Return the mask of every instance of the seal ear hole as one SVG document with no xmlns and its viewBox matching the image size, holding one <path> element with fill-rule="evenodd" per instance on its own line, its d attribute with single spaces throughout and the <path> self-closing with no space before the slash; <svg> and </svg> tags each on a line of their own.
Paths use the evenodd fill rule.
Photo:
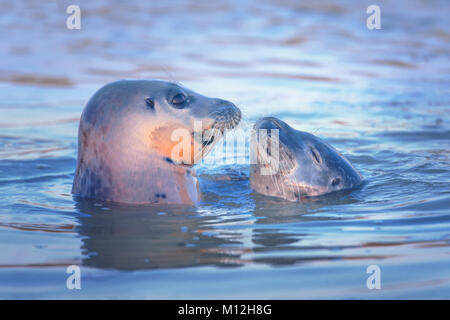
<svg viewBox="0 0 450 320">
<path fill-rule="evenodd" d="M 339 184 L 340 182 L 340 178 L 334 178 L 331 183 L 332 186 L 335 186 Z"/>
<path fill-rule="evenodd" d="M 316 162 L 316 163 L 320 164 L 321 163 L 321 159 L 317 151 L 315 150 L 311 147 L 310 146 L 310 151 L 313 157 Z"/>
<path fill-rule="evenodd" d="M 147 107 L 153 110 L 154 110 L 154 100 L 151 98 L 146 98 L 145 101 L 147 105 Z"/>
</svg>

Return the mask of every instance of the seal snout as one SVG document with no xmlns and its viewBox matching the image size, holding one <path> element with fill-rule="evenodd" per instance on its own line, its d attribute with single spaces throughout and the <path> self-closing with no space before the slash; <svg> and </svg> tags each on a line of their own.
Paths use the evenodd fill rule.
<svg viewBox="0 0 450 320">
<path fill-rule="evenodd" d="M 233 129 L 240 122 L 241 118 L 241 113 L 240 109 L 231 102 L 226 100 L 220 99 L 216 99 L 217 102 L 214 104 L 218 107 L 214 112 L 215 117 L 215 121 L 212 127 L 223 131 L 226 129 Z"/>
</svg>

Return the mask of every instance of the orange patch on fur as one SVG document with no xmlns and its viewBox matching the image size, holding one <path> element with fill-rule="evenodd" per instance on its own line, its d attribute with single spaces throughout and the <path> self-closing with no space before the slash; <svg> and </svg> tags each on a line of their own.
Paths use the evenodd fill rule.
<svg viewBox="0 0 450 320">
<path fill-rule="evenodd" d="M 154 148 L 160 152 L 162 156 L 167 157 L 178 163 L 194 164 L 195 156 L 200 151 L 201 153 L 201 146 L 195 142 L 191 131 L 185 127 L 178 125 L 169 125 L 167 126 L 160 127 L 152 132 L 150 136 L 151 143 Z"/>
</svg>

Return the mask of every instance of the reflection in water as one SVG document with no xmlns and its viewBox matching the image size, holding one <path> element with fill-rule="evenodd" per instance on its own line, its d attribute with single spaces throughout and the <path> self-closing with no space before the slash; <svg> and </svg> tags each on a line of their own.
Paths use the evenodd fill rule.
<svg viewBox="0 0 450 320">
<path fill-rule="evenodd" d="M 207 200 L 203 206 L 216 206 L 218 215 L 202 213 L 199 208 L 183 206 L 131 206 L 104 204 L 84 199 L 77 199 L 76 209 L 85 214 L 78 218 L 79 225 L 76 229 L 82 241 L 83 265 L 105 269 L 133 269 L 176 268 L 207 265 L 224 266 L 237 266 L 253 263 L 263 263 L 273 265 L 291 264 L 306 261 L 315 260 L 314 256 L 306 256 L 300 241 L 309 235 L 303 231 L 297 233 L 294 224 L 318 221 L 331 221 L 336 218 L 315 216 L 314 213 L 326 209 L 326 206 L 343 205 L 358 202 L 349 192 L 329 195 L 325 197 L 311 198 L 309 202 L 301 203 L 294 203 L 250 193 L 248 201 L 254 203 L 253 214 L 220 214 L 220 203 L 226 200 L 221 196 L 208 191 L 204 196 Z M 219 180 L 216 189 L 224 192 L 233 190 L 238 193 L 244 188 L 248 181 Z M 300 252 L 299 256 L 289 256 L 286 260 L 279 257 L 290 252 Z M 282 205 L 283 211 L 276 210 Z M 271 253 L 272 258 L 266 254 Z"/>
<path fill-rule="evenodd" d="M 262 196 L 256 193 L 252 194 L 255 202 L 254 216 L 258 218 L 252 231 L 252 241 L 255 245 L 253 262 L 280 266 L 297 264 L 309 262 L 342 259 L 343 255 L 339 254 L 340 250 L 352 247 L 346 243 L 342 243 L 339 239 L 328 239 L 324 237 L 319 243 L 314 239 L 336 221 L 346 219 L 336 214 L 327 215 L 328 209 L 359 203 L 358 190 L 350 191 L 346 190 L 322 196 L 306 198 L 301 203 L 290 202 L 280 199 Z M 354 259 L 366 259 L 366 256 L 362 255 Z M 281 206 L 283 210 L 279 210 Z"/>
<path fill-rule="evenodd" d="M 80 225 L 78 230 L 83 242 L 82 250 L 84 255 L 83 264 L 97 268 L 130 269 L 143 269 L 185 267 L 212 264 L 216 265 L 229 264 L 229 257 L 238 264 L 238 257 L 217 251 L 212 249 L 234 243 L 203 230 L 214 217 L 195 215 L 195 208 L 168 206 L 159 208 L 154 206 L 142 206 L 128 207 L 108 205 L 108 207 L 97 205 L 89 200 L 79 200 L 77 204 L 77 210 L 90 214 L 79 218 Z"/>
</svg>

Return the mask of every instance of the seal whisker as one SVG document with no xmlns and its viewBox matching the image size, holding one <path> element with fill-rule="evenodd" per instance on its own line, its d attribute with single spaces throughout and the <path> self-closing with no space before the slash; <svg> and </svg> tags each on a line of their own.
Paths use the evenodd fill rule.
<svg viewBox="0 0 450 320">
<path fill-rule="evenodd" d="M 280 169 L 283 182 L 287 180 L 287 176 L 289 172 L 287 168 L 288 168 L 288 162 L 290 161 L 286 155 L 286 154 L 282 152 L 281 155 L 282 161 L 280 161 Z M 293 189 L 291 185 L 287 183 L 283 183 L 282 185 L 284 185 L 293 193 L 294 193 Z"/>
</svg>

